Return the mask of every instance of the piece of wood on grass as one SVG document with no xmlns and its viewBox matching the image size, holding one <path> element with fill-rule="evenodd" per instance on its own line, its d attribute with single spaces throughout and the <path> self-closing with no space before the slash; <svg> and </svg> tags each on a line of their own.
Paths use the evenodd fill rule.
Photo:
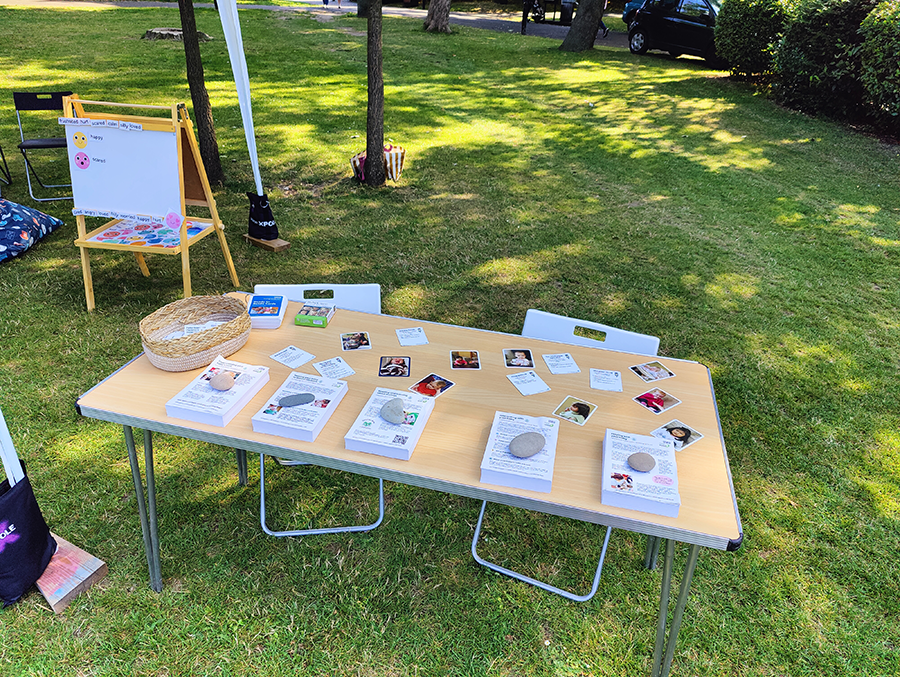
<svg viewBox="0 0 900 677">
<path fill-rule="evenodd" d="M 287 250 L 290 246 L 290 242 L 277 238 L 273 240 L 262 240 L 249 236 L 249 234 L 243 234 L 243 238 L 249 243 L 268 251 L 277 252 Z"/>
<path fill-rule="evenodd" d="M 41 577 L 37 581 L 36 585 L 55 613 L 61 613 L 76 596 L 103 578 L 108 574 L 108 567 L 106 563 L 55 534 L 52 534 L 59 547 Z"/>
</svg>

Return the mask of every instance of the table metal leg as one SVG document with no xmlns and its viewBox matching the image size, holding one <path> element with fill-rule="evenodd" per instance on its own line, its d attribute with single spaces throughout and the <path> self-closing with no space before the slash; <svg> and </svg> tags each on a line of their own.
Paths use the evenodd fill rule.
<svg viewBox="0 0 900 677">
<path fill-rule="evenodd" d="M 646 545 L 644 567 L 652 570 L 657 568 L 658 556 L 660 545 L 662 539 L 660 537 L 652 536 L 648 536 Z"/>
<path fill-rule="evenodd" d="M 235 452 L 238 470 L 239 482 L 239 486 L 243 487 L 248 486 L 248 467 L 247 454 L 246 450 L 235 449 Z"/>
<path fill-rule="evenodd" d="M 666 544 L 656 641 L 654 649 L 651 677 L 668 677 L 676 646 L 678 635 L 689 593 L 691 582 L 696 566 L 699 555 L 700 545 L 691 545 L 672 619 L 669 625 L 668 640 L 666 636 L 666 630 L 674 556 L 675 542 L 669 538 Z M 665 657 L 663 661 L 663 648 L 665 644 Z"/>
<path fill-rule="evenodd" d="M 162 589 L 158 537 L 155 492 L 155 485 L 153 469 L 152 447 L 149 431 L 144 431 L 145 463 L 147 475 L 149 506 L 145 500 L 144 488 L 136 452 L 132 428 L 126 425 L 123 430 L 131 468 L 149 573 L 151 589 L 159 593 Z"/>
<path fill-rule="evenodd" d="M 151 572 L 151 588 L 157 592 L 162 592 L 162 583 L 160 557 L 160 551 L 158 537 L 157 513 L 154 464 L 152 449 L 152 432 L 144 429 L 144 441 L 145 469 L 147 488 L 148 510 L 151 544 L 153 554 L 154 568 Z"/>
</svg>

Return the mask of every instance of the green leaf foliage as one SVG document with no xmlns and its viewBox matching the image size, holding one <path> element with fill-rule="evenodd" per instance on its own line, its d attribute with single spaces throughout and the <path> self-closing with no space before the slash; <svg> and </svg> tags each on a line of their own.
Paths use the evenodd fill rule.
<svg viewBox="0 0 900 677">
<path fill-rule="evenodd" d="M 900 133 L 900 3 L 896 0 L 884 0 L 863 21 L 859 30 L 864 40 L 859 51 L 861 70 L 860 77 L 876 116 L 885 122 L 888 127 Z"/>
<path fill-rule="evenodd" d="M 772 73 L 774 66 L 774 43 L 777 43 L 787 21 L 787 12 L 783 3 L 778 0 L 725 0 L 716 22 L 715 37 L 717 52 L 729 63 L 733 74 L 749 77 Z"/>
<path fill-rule="evenodd" d="M 863 20 L 876 5 L 876 0 L 807 0 L 801 3 L 795 18 L 788 26 L 776 53 L 775 60 L 778 77 L 774 90 L 779 101 L 788 106 L 810 113 L 820 113 L 837 118 L 852 119 L 860 117 L 864 111 L 865 93 L 860 78 L 859 46 L 863 43 L 858 29 Z"/>
</svg>

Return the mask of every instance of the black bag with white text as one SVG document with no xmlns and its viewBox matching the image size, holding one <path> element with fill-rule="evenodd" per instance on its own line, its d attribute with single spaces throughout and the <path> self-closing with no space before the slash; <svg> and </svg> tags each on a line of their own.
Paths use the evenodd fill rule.
<svg viewBox="0 0 900 677">
<path fill-rule="evenodd" d="M 279 238 L 279 232 L 266 194 L 258 195 L 249 191 L 247 195 L 250 201 L 250 205 L 248 235 L 253 238 L 260 240 L 274 240 Z"/>
<path fill-rule="evenodd" d="M 17 601 L 42 575 L 57 547 L 38 506 L 29 480 L 26 476 L 11 487 L 9 477 L 0 484 L 0 599 L 5 607 Z"/>
</svg>

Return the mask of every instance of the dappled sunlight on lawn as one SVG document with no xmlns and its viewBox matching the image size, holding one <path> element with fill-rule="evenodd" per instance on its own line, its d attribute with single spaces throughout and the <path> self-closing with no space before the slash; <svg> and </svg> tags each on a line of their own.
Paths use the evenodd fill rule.
<svg viewBox="0 0 900 677">
<path fill-rule="evenodd" d="M 884 429 L 876 434 L 869 448 L 867 465 L 850 467 L 850 475 L 866 493 L 876 510 L 884 516 L 895 518 L 900 517 L 900 431 Z"/>
<path fill-rule="evenodd" d="M 735 308 L 740 302 L 745 301 L 756 295 L 758 287 L 758 280 L 750 276 L 733 273 L 715 275 L 713 281 L 705 284 L 705 292 L 723 308 Z"/>
</svg>

